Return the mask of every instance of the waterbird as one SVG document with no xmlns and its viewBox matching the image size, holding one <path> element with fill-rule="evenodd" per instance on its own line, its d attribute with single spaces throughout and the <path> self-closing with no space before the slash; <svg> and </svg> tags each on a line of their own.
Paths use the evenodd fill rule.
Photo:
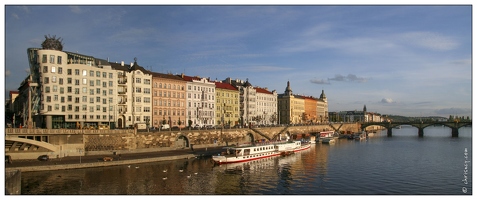
<svg viewBox="0 0 477 200">
<path fill-rule="evenodd" d="M 164 173 L 168 172 L 167 171 L 167 169 L 163 170 Z"/>
<path fill-rule="evenodd" d="M 180 168 L 179 172 L 183 172 L 182 168 L 181 170 Z"/>
<path fill-rule="evenodd" d="M 140 167 L 138 166 L 134 167 L 137 169 Z"/>
<path fill-rule="evenodd" d="M 187 178 L 190 178 L 191 176 L 192 175 L 188 175 Z"/>
<path fill-rule="evenodd" d="M 128 165 L 128 169 L 129 168 L 132 166 Z"/>
<path fill-rule="evenodd" d="M 196 175 L 199 173 L 197 172 L 193 173 Z"/>
<path fill-rule="evenodd" d="M 163 177 L 163 180 L 166 180 L 167 178 L 168 177 Z"/>
</svg>

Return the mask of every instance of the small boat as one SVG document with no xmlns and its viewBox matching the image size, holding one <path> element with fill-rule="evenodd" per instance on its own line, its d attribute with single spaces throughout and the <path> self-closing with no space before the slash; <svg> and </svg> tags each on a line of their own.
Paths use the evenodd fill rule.
<svg viewBox="0 0 477 200">
<path fill-rule="evenodd" d="M 288 141 L 286 142 L 268 143 L 260 145 L 240 146 L 236 147 L 225 147 L 224 149 L 225 151 L 218 155 L 212 157 L 213 161 L 218 164 L 242 162 L 282 155 L 282 153 L 288 156 L 292 152 L 296 152 L 305 150 L 310 148 L 311 144 L 307 143 L 303 143 L 300 141 Z"/>
<path fill-rule="evenodd" d="M 354 139 L 357 140 L 365 140 L 366 138 L 366 132 L 362 131 L 364 132 L 359 133 L 355 133 L 354 135 Z"/>
<path fill-rule="evenodd" d="M 331 131 L 322 131 L 324 132 L 320 132 L 320 136 L 319 137 L 316 141 L 316 142 L 323 143 L 323 140 L 329 138 L 333 139 L 334 138 L 339 138 L 339 134 L 337 132 Z"/>
<path fill-rule="evenodd" d="M 322 143 L 325 144 L 334 144 L 335 143 L 335 139 L 331 137 L 327 138 L 323 138 Z"/>
</svg>

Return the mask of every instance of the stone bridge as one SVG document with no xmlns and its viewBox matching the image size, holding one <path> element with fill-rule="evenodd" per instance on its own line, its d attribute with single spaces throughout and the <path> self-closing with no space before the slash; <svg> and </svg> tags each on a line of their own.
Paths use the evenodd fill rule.
<svg viewBox="0 0 477 200">
<path fill-rule="evenodd" d="M 41 155 L 49 155 L 50 158 L 60 158 L 70 156 L 99 155 L 107 154 L 145 152 L 195 147 L 200 148 L 214 146 L 224 146 L 251 143 L 264 140 L 266 141 L 283 139 L 288 137 L 295 139 L 305 138 L 323 131 L 335 130 L 341 133 L 351 133 L 359 131 L 360 125 L 356 123 L 338 123 L 334 124 L 326 124 L 303 126 L 285 126 L 269 127 L 220 129 L 194 130 L 185 129 L 181 130 L 140 131 L 132 129 L 98 130 L 54 129 L 29 129 L 5 128 L 5 155 L 10 155 L 14 160 L 21 159 L 35 159 Z"/>
<path fill-rule="evenodd" d="M 392 129 L 398 127 L 402 125 L 409 125 L 418 128 L 418 136 L 423 138 L 424 134 L 424 129 L 427 127 L 431 126 L 442 125 L 451 128 L 451 133 L 452 137 L 458 137 L 458 129 L 465 126 L 471 126 L 473 122 L 430 122 L 416 121 L 414 122 L 372 122 L 364 123 L 360 126 L 363 130 L 367 128 L 365 127 L 372 126 L 381 126 L 387 129 L 387 136 L 390 137 L 392 136 Z"/>
</svg>

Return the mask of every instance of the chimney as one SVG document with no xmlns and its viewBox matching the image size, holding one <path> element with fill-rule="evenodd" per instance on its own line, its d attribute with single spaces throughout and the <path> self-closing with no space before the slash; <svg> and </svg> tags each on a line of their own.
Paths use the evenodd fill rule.
<svg viewBox="0 0 477 200">
<path fill-rule="evenodd" d="M 121 66 L 124 66 L 124 61 L 121 61 Z"/>
</svg>

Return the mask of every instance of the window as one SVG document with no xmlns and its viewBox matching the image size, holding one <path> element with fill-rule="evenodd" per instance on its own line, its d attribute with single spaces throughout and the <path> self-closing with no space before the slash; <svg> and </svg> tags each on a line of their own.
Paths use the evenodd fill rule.
<svg viewBox="0 0 477 200">
<path fill-rule="evenodd" d="M 52 79 L 52 83 L 56 83 L 56 76 L 53 76 Z"/>
<path fill-rule="evenodd" d="M 58 56 L 57 59 L 57 64 L 62 64 L 62 56 Z"/>
<path fill-rule="evenodd" d="M 101 109 L 100 105 L 96 105 L 96 111 L 100 111 Z"/>
<path fill-rule="evenodd" d="M 150 89 L 149 88 L 145 88 L 144 91 L 145 94 L 150 94 Z"/>
<path fill-rule="evenodd" d="M 75 85 L 80 85 L 80 83 L 79 79 L 75 79 Z"/>
<path fill-rule="evenodd" d="M 136 97 L 136 101 L 134 102 L 141 102 L 141 97 Z"/>
<path fill-rule="evenodd" d="M 71 69 L 67 69 L 67 75 L 72 75 L 72 70 Z"/>
<path fill-rule="evenodd" d="M 93 95 L 94 95 L 94 89 L 90 89 L 90 93 L 88 94 Z"/>
<path fill-rule="evenodd" d="M 46 101 L 47 102 L 51 102 L 51 96 L 47 96 Z"/>
<path fill-rule="evenodd" d="M 59 110 L 59 104 L 55 104 L 55 110 Z"/>
<path fill-rule="evenodd" d="M 79 103 L 80 102 L 79 98 L 80 99 L 79 97 L 75 97 L 75 103 Z"/>
<path fill-rule="evenodd" d="M 48 105 L 47 109 L 49 110 L 47 111 L 52 111 L 52 106 L 50 105 Z"/>
<path fill-rule="evenodd" d="M 150 107 L 144 107 L 144 112 L 150 112 Z"/>
<path fill-rule="evenodd" d="M 79 69 L 75 69 L 75 75 L 80 75 L 80 73 Z"/>
<path fill-rule="evenodd" d="M 144 79 L 144 84 L 150 85 L 150 79 Z"/>
<path fill-rule="evenodd" d="M 141 88 L 140 87 L 136 87 L 136 92 L 140 93 L 141 92 Z"/>
<path fill-rule="evenodd" d="M 92 70 L 90 70 L 90 76 L 93 77 L 94 77 L 94 71 Z"/>
<path fill-rule="evenodd" d="M 64 103 L 65 102 L 65 98 L 63 97 L 61 97 L 61 103 Z"/>
<path fill-rule="evenodd" d="M 57 92 L 58 88 L 58 86 L 57 85 L 53 85 L 53 92 Z"/>
<path fill-rule="evenodd" d="M 70 102 L 72 101 L 72 96 L 67 96 L 67 101 Z"/>
<path fill-rule="evenodd" d="M 54 101 L 58 101 L 58 95 L 54 95 Z"/>
<path fill-rule="evenodd" d="M 82 93 L 87 93 L 87 88 L 85 87 L 82 88 Z"/>
<path fill-rule="evenodd" d="M 79 94 L 80 92 L 79 88 L 75 88 L 75 94 Z"/>
<path fill-rule="evenodd" d="M 101 94 L 101 89 L 97 88 L 96 90 L 96 94 Z"/>
<path fill-rule="evenodd" d="M 100 97 L 96 97 L 96 102 L 99 102 L 97 103 L 101 102 L 101 98 Z"/>
<path fill-rule="evenodd" d="M 59 78 L 59 84 L 62 85 L 63 83 L 63 78 Z"/>
<path fill-rule="evenodd" d="M 94 97 L 90 97 L 90 103 L 94 103 Z M 93 112 L 92 110 L 91 112 Z"/>
<path fill-rule="evenodd" d="M 50 87 L 48 86 L 45 87 L 45 92 L 48 93 L 50 92 Z"/>
<path fill-rule="evenodd" d="M 67 93 L 71 93 L 72 91 L 72 87 L 67 87 Z"/>
<path fill-rule="evenodd" d="M 85 78 L 83 78 L 83 85 L 86 85 L 87 83 L 87 79 Z"/>
<path fill-rule="evenodd" d="M 72 84 L 72 78 L 67 78 L 67 84 Z"/>
<path fill-rule="evenodd" d="M 109 73 L 109 78 L 112 79 L 113 77 L 113 73 Z"/>
<path fill-rule="evenodd" d="M 90 86 L 94 86 L 94 80 L 90 80 Z"/>
<path fill-rule="evenodd" d="M 102 73 L 103 78 L 107 78 L 107 73 L 105 72 Z"/>
<path fill-rule="evenodd" d="M 136 83 L 141 83 L 141 79 L 140 78 L 136 78 Z"/>
<path fill-rule="evenodd" d="M 87 102 L 87 96 L 82 96 L 82 102 Z"/>
<path fill-rule="evenodd" d="M 109 87 L 113 87 L 113 81 L 109 81 Z"/>
<path fill-rule="evenodd" d="M 107 82 L 102 82 L 102 86 L 105 87 L 107 87 Z"/>
<path fill-rule="evenodd" d="M 47 56 L 48 55 L 44 54 L 42 56 L 42 63 L 47 63 Z"/>
<path fill-rule="evenodd" d="M 49 82 L 49 77 L 45 77 L 44 80 L 44 84 L 48 84 Z"/>
<path fill-rule="evenodd" d="M 63 94 L 64 92 L 64 88 L 62 87 L 60 87 L 60 94 Z"/>
<path fill-rule="evenodd" d="M 113 95 L 113 89 L 109 89 L 109 94 L 112 95 Z"/>
<path fill-rule="evenodd" d="M 83 70 L 83 76 L 87 76 L 87 70 Z"/>
<path fill-rule="evenodd" d="M 51 67 L 51 72 L 54 73 L 56 72 L 56 68 L 55 67 Z"/>
<path fill-rule="evenodd" d="M 103 104 L 106 104 L 107 103 L 105 98 L 102 99 Z"/>
<path fill-rule="evenodd" d="M 96 71 L 96 77 L 101 77 L 101 72 L 100 71 Z"/>
<path fill-rule="evenodd" d="M 48 67 L 47 66 L 43 66 L 43 73 L 47 73 L 48 71 Z"/>
<path fill-rule="evenodd" d="M 54 55 L 50 55 L 50 63 L 54 63 L 55 60 L 55 56 Z"/>
<path fill-rule="evenodd" d="M 96 86 L 100 86 L 101 84 L 101 80 L 96 80 Z"/>
</svg>

